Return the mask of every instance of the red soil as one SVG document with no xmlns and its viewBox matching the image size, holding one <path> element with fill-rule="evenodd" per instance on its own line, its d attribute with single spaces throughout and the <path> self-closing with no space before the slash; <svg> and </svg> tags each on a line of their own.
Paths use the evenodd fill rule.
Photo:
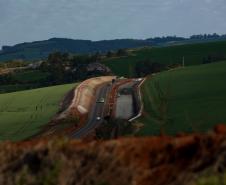
<svg viewBox="0 0 226 185">
<path fill-rule="evenodd" d="M 98 141 L 88 142 L 75 140 L 69 141 L 62 139 L 56 139 L 49 141 L 47 139 L 18 143 L 2 143 L 0 146 L 0 184 L 15 184 L 16 180 L 23 175 L 25 184 L 35 184 L 36 181 L 42 179 L 54 169 L 59 162 L 60 166 L 56 174 L 54 174 L 53 184 L 60 184 L 64 185 L 71 184 L 85 184 L 132 185 L 165 185 L 170 184 L 181 185 L 190 183 L 196 177 L 207 169 L 212 169 L 217 171 L 226 166 L 226 134 L 221 130 L 226 130 L 225 125 L 220 125 L 215 128 L 216 132 L 205 134 L 195 134 L 183 136 L 171 137 L 167 136 L 139 138 L 124 138 L 108 141 Z M 23 173 L 26 166 L 26 174 Z"/>
</svg>

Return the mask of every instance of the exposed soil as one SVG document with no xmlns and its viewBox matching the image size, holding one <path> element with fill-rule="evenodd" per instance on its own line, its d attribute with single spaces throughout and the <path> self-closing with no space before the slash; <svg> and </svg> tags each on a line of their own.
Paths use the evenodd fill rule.
<svg viewBox="0 0 226 185">
<path fill-rule="evenodd" d="M 89 79 L 83 82 L 77 87 L 68 92 L 62 101 L 60 106 L 60 110 L 58 112 L 49 123 L 49 124 L 42 129 L 42 131 L 35 136 L 33 137 L 46 137 L 58 135 L 70 135 L 76 131 L 77 130 L 84 126 L 84 125 L 87 121 L 89 112 L 92 107 L 92 103 L 96 101 L 94 99 L 95 97 L 97 88 L 108 81 L 111 82 L 112 79 L 116 77 L 113 76 L 105 76 L 101 77 L 98 77 Z M 83 113 L 79 111 L 79 106 L 81 106 L 88 112 L 83 112 Z"/>
<path fill-rule="evenodd" d="M 74 97 L 74 94 L 75 88 L 74 88 L 68 92 L 63 99 L 60 105 L 60 108 L 58 113 L 60 113 L 66 110 L 70 105 L 71 104 Z"/>
<path fill-rule="evenodd" d="M 0 143 L 0 184 L 10 185 L 13 184 L 53 184 L 70 185 L 74 184 L 83 185 L 99 185 L 103 184 L 110 185 L 165 185 L 169 184 L 180 185 L 186 185 L 193 181 L 198 175 L 208 169 L 215 171 L 222 171 L 226 166 L 226 129 L 223 124 L 215 128 L 215 132 L 207 134 L 179 135 L 176 137 L 170 137 L 166 136 L 141 138 L 126 138 L 109 141 L 97 141 L 89 142 L 74 140 L 58 139 L 50 140 L 40 140 L 18 143 Z"/>
</svg>

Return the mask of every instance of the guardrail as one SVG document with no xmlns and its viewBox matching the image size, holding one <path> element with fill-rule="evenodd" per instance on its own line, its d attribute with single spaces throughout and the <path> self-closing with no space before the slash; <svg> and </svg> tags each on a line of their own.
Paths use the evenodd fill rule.
<svg viewBox="0 0 226 185">
<path fill-rule="evenodd" d="M 137 97 L 135 93 L 134 99 L 135 97 L 136 99 L 138 98 L 137 102 L 139 105 L 138 104 L 139 110 L 138 114 L 134 117 L 130 119 L 129 118 L 129 122 L 131 122 L 135 120 L 141 116 L 144 108 L 143 101 L 142 102 L 141 87 L 144 82 L 145 82 L 146 78 L 144 78 L 140 84 L 136 87 L 135 86 L 136 92 L 134 93 L 138 92 L 138 96 Z"/>
</svg>

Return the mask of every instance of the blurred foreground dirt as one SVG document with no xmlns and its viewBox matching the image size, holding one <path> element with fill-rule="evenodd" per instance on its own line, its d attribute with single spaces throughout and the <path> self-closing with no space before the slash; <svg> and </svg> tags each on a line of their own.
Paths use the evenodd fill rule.
<svg viewBox="0 0 226 185">
<path fill-rule="evenodd" d="M 69 185 L 75 184 L 82 185 L 162 185 L 173 184 L 178 185 L 189 184 L 200 174 L 209 169 L 216 171 L 222 171 L 226 165 L 226 128 L 222 124 L 216 127 L 214 132 L 208 134 L 180 135 L 176 137 L 161 136 L 159 137 L 135 138 L 125 138 L 108 141 L 96 141 L 90 142 L 75 140 L 68 140 L 64 138 L 56 138 L 49 141 L 47 139 L 16 143 L 5 142 L 0 144 L 0 184 L 10 185 L 13 184 L 37 184 L 56 185 L 54 184 Z"/>
</svg>

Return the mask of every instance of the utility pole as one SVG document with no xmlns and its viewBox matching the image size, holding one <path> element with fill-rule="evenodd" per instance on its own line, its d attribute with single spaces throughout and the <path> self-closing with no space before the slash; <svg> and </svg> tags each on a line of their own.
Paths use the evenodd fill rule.
<svg viewBox="0 0 226 185">
<path fill-rule="evenodd" d="M 185 57 L 183 56 L 182 62 L 182 66 L 185 67 Z"/>
</svg>

